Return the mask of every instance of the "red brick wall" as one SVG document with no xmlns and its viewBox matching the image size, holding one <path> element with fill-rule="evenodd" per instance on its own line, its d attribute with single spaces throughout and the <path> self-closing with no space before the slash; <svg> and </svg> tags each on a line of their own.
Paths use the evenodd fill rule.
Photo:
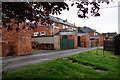
<svg viewBox="0 0 120 80">
<path fill-rule="evenodd" d="M 38 36 L 39 35 L 40 37 L 40 32 L 45 32 L 45 36 L 51 36 L 52 35 L 51 28 L 52 27 L 42 27 L 40 28 L 36 28 L 35 27 L 34 32 L 39 32 Z"/>
<path fill-rule="evenodd" d="M 68 35 L 67 38 L 70 39 L 74 39 L 74 35 Z"/>
<path fill-rule="evenodd" d="M 89 35 L 86 35 L 86 47 L 90 47 L 90 40 Z"/>
<path fill-rule="evenodd" d="M 54 33 L 55 35 L 58 31 L 59 33 L 59 28 L 54 28 Z"/>
<path fill-rule="evenodd" d="M 74 48 L 78 48 L 78 33 L 76 32 L 74 36 Z"/>
<path fill-rule="evenodd" d="M 1 40 L 0 45 L 0 51 L 1 49 L 0 53 L 0 57 L 5 56 L 7 56 L 9 53 L 9 46 L 8 42 L 2 42 Z"/>
<path fill-rule="evenodd" d="M 85 43 L 86 39 L 85 41 L 85 36 L 80 36 L 80 44 L 81 42 L 80 46 L 82 47 L 85 47 Z"/>
<path fill-rule="evenodd" d="M 14 29 L 11 31 L 7 31 L 6 28 L 3 27 L 2 30 L 2 41 L 8 41 L 9 43 L 9 50 L 10 48 L 9 52 L 12 52 L 16 54 L 16 55 L 21 54 L 27 54 L 32 52 L 31 47 L 31 37 L 32 31 L 28 31 L 27 27 L 26 29 L 20 29 L 17 33 L 15 29 Z M 19 26 L 16 24 L 12 24 L 13 25 L 13 29 L 14 28 Z M 24 26 L 21 26 L 25 24 L 23 22 L 20 27 L 22 28 Z"/>
<path fill-rule="evenodd" d="M 94 32 L 88 32 L 89 36 L 94 36 Z"/>
<path fill-rule="evenodd" d="M 63 25 L 59 23 L 54 22 L 54 26 L 58 26 L 60 28 L 58 29 L 63 29 Z"/>
<path fill-rule="evenodd" d="M 63 37 L 61 35 L 57 36 L 59 37 L 58 40 L 58 49 L 60 49 L 60 39 Z"/>
<path fill-rule="evenodd" d="M 100 46 L 103 46 L 104 44 L 104 37 L 102 36 L 100 36 L 100 41 L 99 39 L 100 43 Z"/>
<path fill-rule="evenodd" d="M 83 47 L 90 47 L 90 42 L 89 35 L 85 35 L 87 36 L 80 36 L 80 42 L 81 42 L 80 46 Z"/>
</svg>

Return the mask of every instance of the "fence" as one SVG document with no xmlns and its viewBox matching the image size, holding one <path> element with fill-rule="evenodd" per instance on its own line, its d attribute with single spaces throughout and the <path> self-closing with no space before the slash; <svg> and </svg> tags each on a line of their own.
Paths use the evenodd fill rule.
<svg viewBox="0 0 120 80">
<path fill-rule="evenodd" d="M 110 51 L 114 51 L 114 44 L 113 40 L 105 40 L 104 43 L 104 50 Z"/>
</svg>

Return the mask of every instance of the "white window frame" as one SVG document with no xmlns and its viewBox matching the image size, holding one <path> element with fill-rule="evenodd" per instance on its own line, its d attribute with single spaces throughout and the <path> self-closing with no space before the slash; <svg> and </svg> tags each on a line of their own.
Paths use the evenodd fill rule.
<svg viewBox="0 0 120 80">
<path fill-rule="evenodd" d="M 40 33 L 40 36 L 45 36 L 46 32 L 45 31 L 41 31 L 43 32 L 41 32 Z M 44 34 L 41 34 L 41 33 L 44 32 Z"/>
<path fill-rule="evenodd" d="M 34 32 L 34 36 L 38 36 L 38 32 Z"/>
<path fill-rule="evenodd" d="M 65 27 L 68 28 L 68 26 Z"/>
<path fill-rule="evenodd" d="M 73 29 L 76 30 L 76 28 Z"/>
<path fill-rule="evenodd" d="M 65 25 L 63 25 L 63 29 L 65 29 Z"/>
</svg>

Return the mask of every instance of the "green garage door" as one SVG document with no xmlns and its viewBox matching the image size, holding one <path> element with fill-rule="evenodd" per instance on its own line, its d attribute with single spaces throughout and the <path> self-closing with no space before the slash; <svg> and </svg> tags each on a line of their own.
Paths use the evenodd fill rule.
<svg viewBox="0 0 120 80">
<path fill-rule="evenodd" d="M 60 41 L 60 48 L 63 49 L 73 49 L 74 47 L 74 40 L 72 39 L 67 39 L 66 35 L 65 37 L 64 35 Z"/>
</svg>

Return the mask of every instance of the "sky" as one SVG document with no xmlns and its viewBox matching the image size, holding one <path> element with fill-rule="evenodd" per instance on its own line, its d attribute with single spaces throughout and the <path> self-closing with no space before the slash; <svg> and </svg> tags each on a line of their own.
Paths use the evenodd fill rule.
<svg viewBox="0 0 120 80">
<path fill-rule="evenodd" d="M 67 11 L 68 10 L 62 11 L 60 15 L 54 15 L 52 16 L 58 17 L 65 20 L 67 19 L 68 22 L 73 24 L 74 23 L 76 24 L 74 25 L 81 27 L 85 26 L 89 27 L 93 29 L 96 29 L 97 32 L 102 33 L 113 32 L 117 32 L 118 34 L 118 7 L 111 8 L 109 7 L 118 6 L 118 2 L 113 3 L 111 2 L 108 6 L 106 3 L 102 3 L 100 7 L 104 9 L 100 9 L 100 17 L 89 17 L 89 19 L 85 18 L 87 19 L 78 18 L 77 14 L 78 8 L 77 10 L 76 6 L 71 7 L 71 4 L 72 2 L 68 0 L 65 2 L 69 5 L 69 9 L 71 10 Z M 104 8 L 107 7 L 109 8 Z"/>
</svg>

